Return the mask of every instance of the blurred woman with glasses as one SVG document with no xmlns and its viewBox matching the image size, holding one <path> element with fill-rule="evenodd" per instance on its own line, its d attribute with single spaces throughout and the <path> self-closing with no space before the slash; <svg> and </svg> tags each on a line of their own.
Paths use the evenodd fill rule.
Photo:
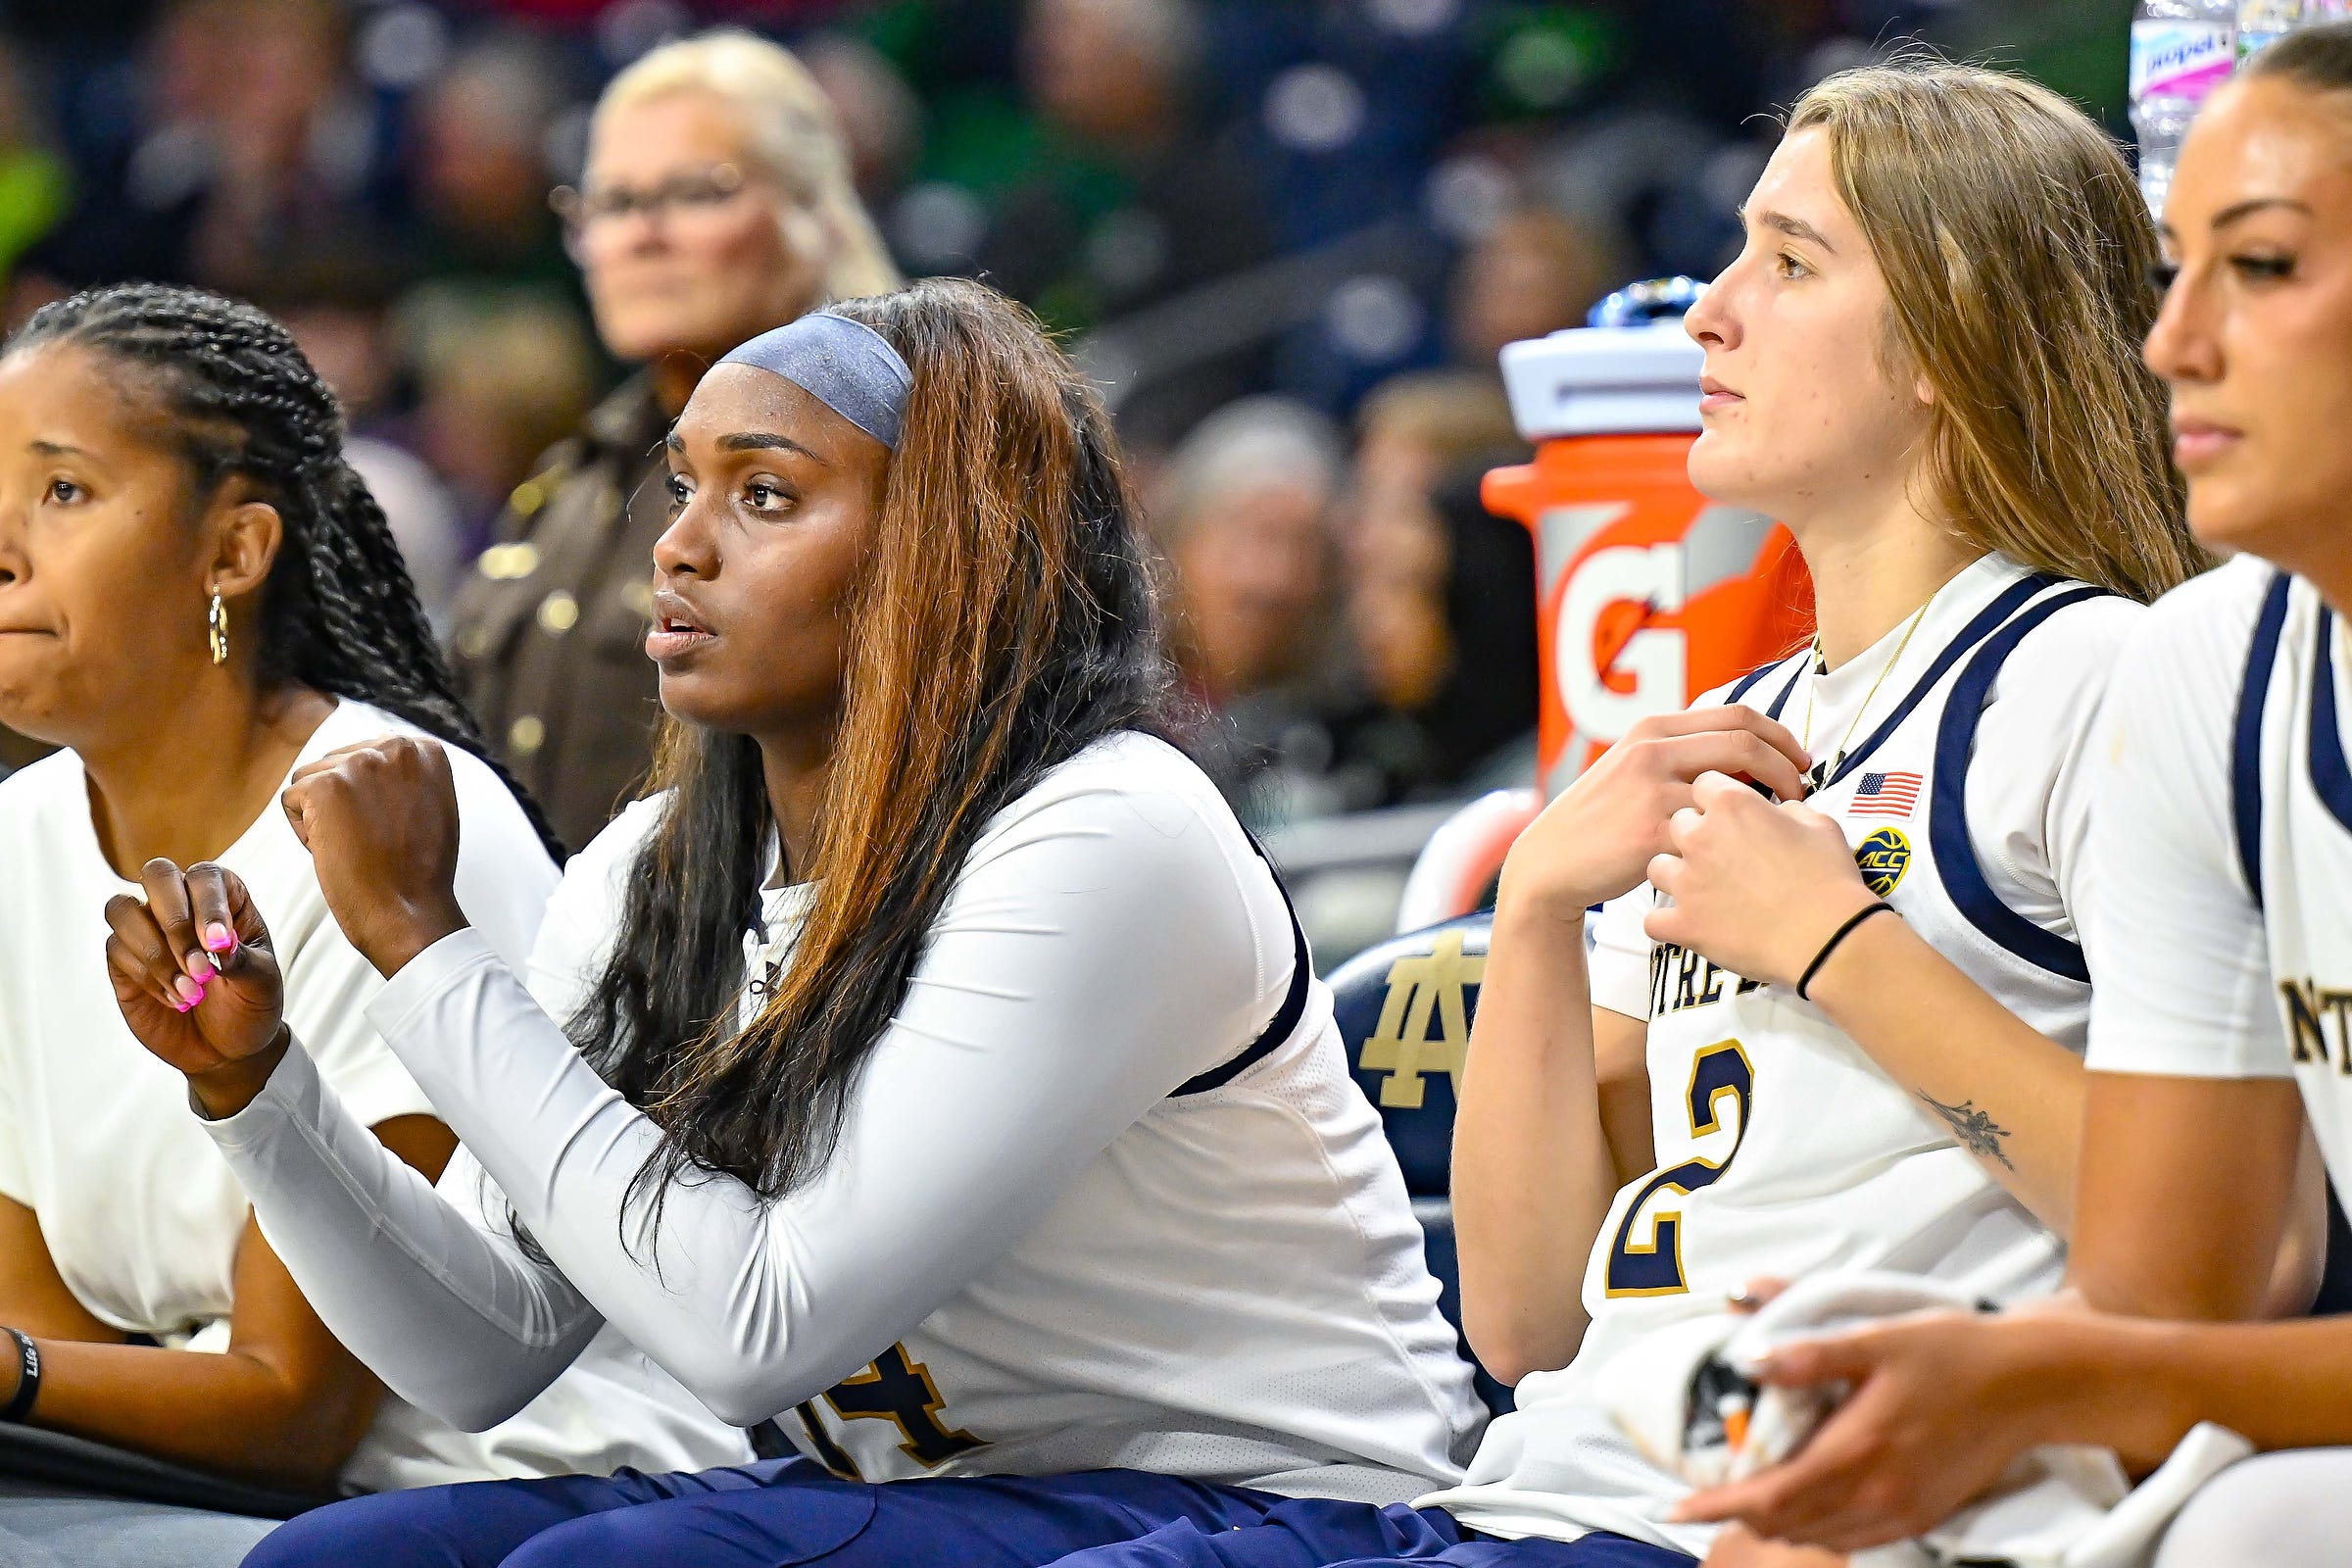
<svg viewBox="0 0 2352 1568">
<path fill-rule="evenodd" d="M 662 437 L 710 364 L 741 342 L 833 300 L 888 290 L 898 275 L 855 190 L 833 112 L 809 74 L 786 50 L 743 32 L 717 31 L 658 48 L 614 78 L 597 104 L 582 185 L 554 193 L 607 350 L 640 368 L 518 486 L 456 609 L 452 642 L 460 684 L 492 745 L 541 802 L 566 844 L 584 845 L 636 791 L 648 769 L 659 708 L 655 668 L 641 651 L 650 612 L 650 556 L 666 520 Z"/>
</svg>

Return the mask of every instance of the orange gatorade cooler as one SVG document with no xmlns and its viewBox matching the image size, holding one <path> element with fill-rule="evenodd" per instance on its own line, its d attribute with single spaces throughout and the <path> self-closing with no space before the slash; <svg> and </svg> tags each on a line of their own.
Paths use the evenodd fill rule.
<svg viewBox="0 0 2352 1568">
<path fill-rule="evenodd" d="M 1789 652 L 1811 634 L 1811 583 L 1788 531 L 1760 514 L 1709 502 L 1690 485 L 1685 460 L 1700 426 L 1696 404 L 1702 352 L 1681 329 L 1680 310 L 1696 292 L 1687 279 L 1629 288 L 1594 310 L 1594 320 L 1633 322 L 1574 328 L 1503 348 L 1501 365 L 1517 428 L 1538 450 L 1533 464 L 1492 470 L 1482 486 L 1488 510 L 1522 521 L 1535 535 L 1541 662 L 1540 778 L 1545 797 L 1555 795 L 1641 717 L 1684 708 L 1693 697 Z"/>
</svg>

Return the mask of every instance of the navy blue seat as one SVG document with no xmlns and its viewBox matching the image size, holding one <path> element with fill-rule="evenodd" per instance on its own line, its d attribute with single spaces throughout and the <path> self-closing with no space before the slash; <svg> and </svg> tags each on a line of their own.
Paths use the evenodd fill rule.
<svg viewBox="0 0 2352 1568">
<path fill-rule="evenodd" d="M 1441 1308 L 1459 1333 L 1461 1323 L 1457 1257 L 1449 1198 L 1449 1166 L 1457 1089 L 1492 928 L 1492 913 L 1478 913 L 1396 937 L 1350 958 L 1329 977 L 1339 1028 L 1355 1078 L 1382 1116 L 1423 1227 L 1429 1267 L 1441 1286 Z M 1510 1392 L 1480 1370 L 1479 1394 L 1497 1413 L 1510 1408 Z"/>
</svg>

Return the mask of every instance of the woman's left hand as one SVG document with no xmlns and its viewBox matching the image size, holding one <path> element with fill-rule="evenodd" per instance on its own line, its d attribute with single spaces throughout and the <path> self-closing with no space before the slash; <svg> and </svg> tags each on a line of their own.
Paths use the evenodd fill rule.
<svg viewBox="0 0 2352 1568">
<path fill-rule="evenodd" d="M 1846 1383 L 1853 1391 L 1791 1458 L 1743 1481 L 1695 1493 L 1681 1502 L 1673 1517 L 1684 1522 L 1739 1522 L 1759 1536 L 1849 1552 L 1916 1537 L 1939 1524 L 1993 1486 L 2019 1455 L 2044 1439 L 2051 1396 L 2062 1385 L 2045 1348 L 2058 1325 L 2049 1313 L 1994 1317 L 1955 1312 L 1909 1317 L 1886 1325 L 1786 1347 L 1765 1360 L 1761 1381 L 1788 1388 Z"/>
<path fill-rule="evenodd" d="M 388 735 L 373 742 L 343 748 L 296 771 L 281 803 L 297 836 L 309 852 L 327 906 L 350 943 L 388 978 L 425 948 L 468 923 L 455 894 L 460 838 L 460 810 L 449 758 L 438 741 Z"/>
<path fill-rule="evenodd" d="M 1839 924 L 1874 902 L 1838 822 L 1796 802 L 1771 802 L 1728 775 L 1708 772 L 1692 785 L 1693 806 L 1677 811 L 1667 824 L 1671 850 L 1651 859 L 1647 880 L 1672 903 L 1660 902 L 1645 918 L 1644 931 L 1654 941 L 1679 945 L 1752 982 L 1793 985 Z"/>
</svg>

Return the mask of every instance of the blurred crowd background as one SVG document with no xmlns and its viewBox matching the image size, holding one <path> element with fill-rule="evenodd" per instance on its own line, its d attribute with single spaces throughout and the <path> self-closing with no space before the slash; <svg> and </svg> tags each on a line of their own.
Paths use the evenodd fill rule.
<svg viewBox="0 0 2352 1568">
<path fill-rule="evenodd" d="M 985 276 L 1060 327 L 1106 389 L 1136 461 L 1173 591 L 1186 678 L 1229 722 L 1245 807 L 1263 824 L 1446 797 L 1532 776 L 1534 576 L 1525 532 L 1479 508 L 1477 475 L 1519 455 L 1494 364 L 1501 344 L 1580 322 L 1598 295 L 1641 275 L 1711 273 L 1738 246 L 1735 211 L 1773 143 L 1772 112 L 1820 76 L 1908 36 L 2027 71 L 2124 127 L 2124 0 L 906 0 L 712 5 L 657 0 L 13 0 L 0 8 L 0 271 L 9 325 L 61 292 L 127 276 L 188 281 L 250 298 L 287 319 L 352 411 L 356 458 L 391 513 L 428 606 L 445 617 L 470 574 L 527 571 L 496 554 L 501 514 L 530 510 L 518 488 L 624 375 L 594 330 L 550 189 L 578 179 L 592 102 L 605 80 L 662 40 L 718 24 L 750 27 L 795 48 L 833 103 L 851 145 L 855 179 L 901 270 Z"/>
</svg>

